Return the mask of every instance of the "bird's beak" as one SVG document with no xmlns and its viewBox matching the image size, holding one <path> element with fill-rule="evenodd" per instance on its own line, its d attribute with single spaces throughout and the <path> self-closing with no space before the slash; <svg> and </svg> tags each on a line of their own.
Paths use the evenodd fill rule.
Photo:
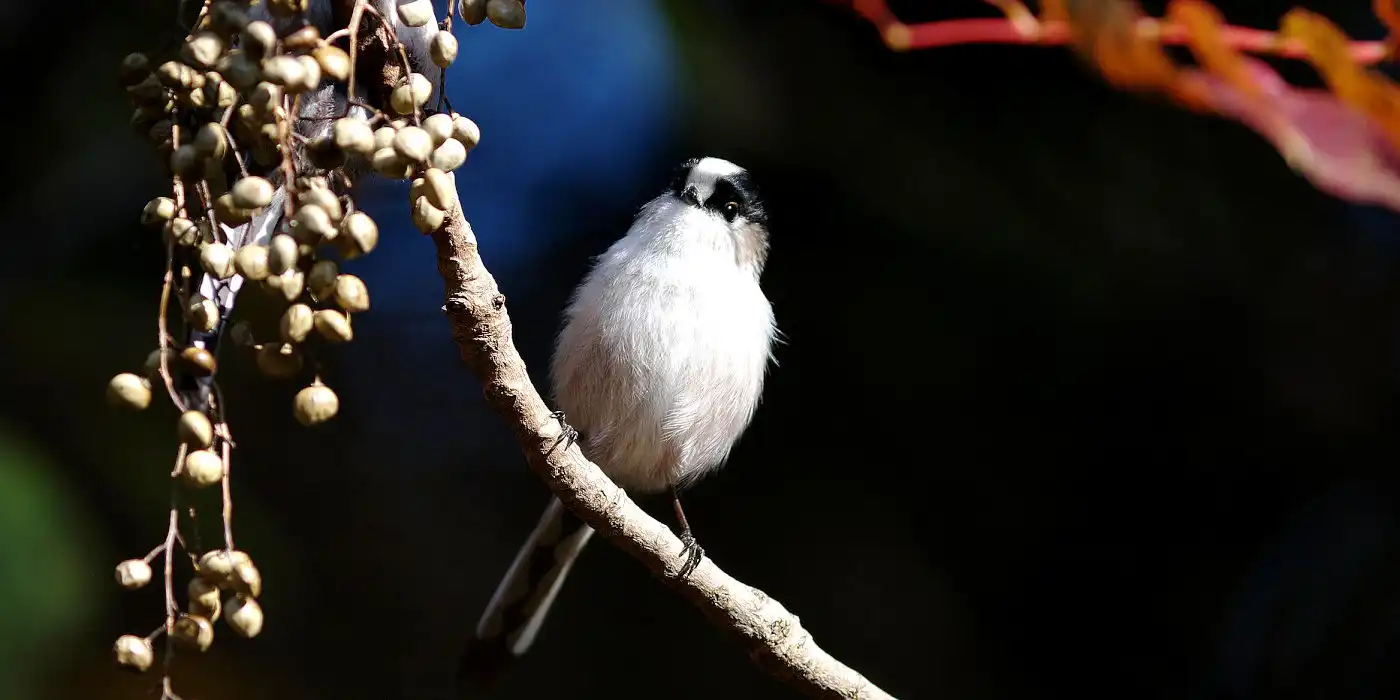
<svg viewBox="0 0 1400 700">
<path fill-rule="evenodd" d="M 698 190 L 693 184 L 685 187 L 679 199 L 684 203 L 694 206 L 700 206 Z"/>
</svg>

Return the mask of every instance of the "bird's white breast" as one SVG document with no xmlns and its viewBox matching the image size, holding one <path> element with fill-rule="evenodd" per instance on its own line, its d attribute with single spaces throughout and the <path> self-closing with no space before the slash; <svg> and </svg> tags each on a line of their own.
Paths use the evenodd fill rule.
<svg viewBox="0 0 1400 700">
<path fill-rule="evenodd" d="M 718 218 L 664 197 L 652 203 L 627 236 L 615 243 L 598 261 L 583 282 L 569 308 L 553 361 L 554 396 L 571 424 L 583 433 L 586 453 L 620 485 L 636 491 L 657 491 L 690 481 L 722 463 L 752 418 L 761 394 L 775 328 L 771 306 L 758 285 L 758 270 L 743 258 L 729 228 Z"/>
</svg>

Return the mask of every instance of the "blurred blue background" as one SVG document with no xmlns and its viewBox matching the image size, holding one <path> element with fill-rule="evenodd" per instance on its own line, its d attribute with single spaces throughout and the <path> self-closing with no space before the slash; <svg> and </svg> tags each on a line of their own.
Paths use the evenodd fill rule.
<svg viewBox="0 0 1400 700">
<path fill-rule="evenodd" d="M 623 0 L 605 8 L 587 3 L 544 4 L 529 13 L 528 31 L 503 31 L 488 23 L 473 27 L 459 21 L 460 69 L 448 71 L 448 97 L 456 109 L 466 111 L 483 130 L 483 143 L 471 152 L 472 167 L 457 172 L 458 190 L 472 194 L 464 200 L 464 211 L 489 250 L 492 272 L 511 299 L 552 292 L 554 282 L 543 280 L 538 270 L 605 222 L 623 220 L 642 192 L 656 187 L 657 173 L 672 157 L 682 118 L 677 49 L 661 6 L 641 0 Z M 374 289 L 375 318 L 365 317 L 365 334 L 396 338 L 392 362 L 430 373 L 453 374 L 459 367 L 441 309 L 442 281 L 423 262 L 433 258 L 433 245 L 403 216 L 408 184 L 372 179 L 363 189 L 364 207 L 385 226 L 384 247 L 346 266 Z M 432 431 L 431 420 L 442 412 L 443 386 L 426 382 L 360 407 L 377 435 L 408 439 L 416 431 Z M 387 354 L 371 343 L 349 349 L 349 362 L 373 363 Z M 499 468 L 514 472 L 520 465 L 500 463 Z M 368 375 L 350 375 L 352 383 Z"/>
<path fill-rule="evenodd" d="M 687 495 L 687 514 L 711 557 L 794 610 L 823 646 L 901 698 L 1395 698 L 1400 551 L 1397 540 L 1400 274 L 1394 213 L 1347 205 L 1315 192 L 1247 128 L 1108 89 L 1063 49 L 968 47 L 894 55 L 846 8 L 818 1 L 532 0 L 525 30 L 462 26 L 448 97 L 484 131 L 457 181 L 485 259 L 509 300 L 517 344 L 541 387 L 560 312 L 572 286 L 684 157 L 715 154 L 747 165 L 769 196 L 775 248 L 763 281 L 787 338 L 755 422 L 726 469 Z M 405 185 L 373 181 L 359 195 L 384 229 L 379 249 L 348 267 L 368 281 L 374 306 L 322 370 L 344 403 L 336 421 L 312 431 L 290 419 L 290 398 L 302 382 L 262 379 L 246 354 L 226 353 L 220 371 L 235 436 L 236 537 L 264 571 L 267 629 L 252 642 L 223 634 L 210 653 L 176 663 L 184 698 L 791 697 L 691 609 L 601 540 L 584 555 L 533 650 L 492 694 L 465 693 L 452 682 L 460 646 L 548 497 L 451 344 L 431 244 L 407 223 Z M 125 415 L 103 405 L 106 378 L 139 367 L 153 342 L 163 247 L 135 216 L 163 187 L 159 165 L 126 125 L 129 108 L 111 76 L 121 55 L 158 46 L 171 3 L 77 1 L 56 31 L 43 4 L 8 7 L 2 52 L 33 109 L 7 110 L 13 182 L 5 191 L 0 281 L 0 698 L 154 698 L 156 677 L 120 674 L 109 660 L 112 639 L 159 625 L 160 591 L 118 591 L 111 566 L 148 551 L 164 535 L 174 416 L 168 405 Z M 1366 6 L 1308 3 L 1356 36 L 1380 36 Z M 1291 4 L 1254 1 L 1221 8 L 1237 24 L 1271 28 Z M 972 0 L 956 4 L 892 3 L 909 20 L 993 13 Z M 216 504 L 200 501 L 201 532 L 216 537 Z M 1287 78 L 1316 85 L 1308 68 L 1290 63 Z"/>
</svg>

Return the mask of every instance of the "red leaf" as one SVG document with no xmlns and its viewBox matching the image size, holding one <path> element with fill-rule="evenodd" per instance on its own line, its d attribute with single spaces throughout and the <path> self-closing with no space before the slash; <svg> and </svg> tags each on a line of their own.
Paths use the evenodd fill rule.
<svg viewBox="0 0 1400 700">
<path fill-rule="evenodd" d="M 1256 59 L 1244 58 L 1245 64 L 1260 92 L 1254 99 L 1223 80 L 1199 71 L 1193 71 L 1183 79 L 1198 81 L 1207 100 L 1221 114 L 1236 119 L 1262 135 L 1274 145 L 1294 169 L 1323 191 L 1348 201 L 1379 205 L 1400 212 L 1400 155 L 1394 150 L 1385 132 L 1366 116 L 1325 90 L 1293 87 L 1286 82 L 1266 64 Z"/>
</svg>

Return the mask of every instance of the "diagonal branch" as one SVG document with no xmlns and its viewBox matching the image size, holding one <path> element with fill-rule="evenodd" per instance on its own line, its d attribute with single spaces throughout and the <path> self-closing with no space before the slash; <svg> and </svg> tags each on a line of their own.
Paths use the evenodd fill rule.
<svg viewBox="0 0 1400 700">
<path fill-rule="evenodd" d="M 609 541 L 641 562 L 669 587 L 703 612 L 712 622 L 738 639 L 759 666 L 812 697 L 875 700 L 893 697 L 819 647 L 794 614 L 771 597 L 721 571 L 708 555 L 688 578 L 679 577 L 682 544 L 669 528 L 644 512 L 593 463 L 586 459 L 576 445 L 563 450 L 554 447 L 560 428 L 528 376 L 527 369 L 512 341 L 512 327 L 503 294 L 481 260 L 475 235 L 456 205 L 441 228 L 432 234 L 445 287 L 445 310 L 462 357 L 480 379 L 488 403 L 510 425 L 532 468 L 570 510 Z"/>
<path fill-rule="evenodd" d="M 513 430 L 531 466 L 567 508 L 613 544 L 634 557 L 721 628 L 739 640 L 760 667 L 812 697 L 869 700 L 894 700 L 891 696 L 817 646 L 797 617 L 768 595 L 727 575 L 708 556 L 689 577 L 680 578 L 682 544 L 670 529 L 644 512 L 575 446 L 555 449 L 560 428 L 530 379 L 512 338 L 512 328 L 504 296 L 482 262 L 474 233 L 457 203 L 432 235 L 437 251 L 438 269 L 445 283 L 445 307 L 460 354 L 481 381 L 488 402 Z M 380 100 L 403 76 L 388 34 L 379 22 L 373 31 L 359 32 L 355 71 L 367 79 L 371 102 Z M 342 0 L 339 16 L 346 17 L 356 0 Z"/>
</svg>

